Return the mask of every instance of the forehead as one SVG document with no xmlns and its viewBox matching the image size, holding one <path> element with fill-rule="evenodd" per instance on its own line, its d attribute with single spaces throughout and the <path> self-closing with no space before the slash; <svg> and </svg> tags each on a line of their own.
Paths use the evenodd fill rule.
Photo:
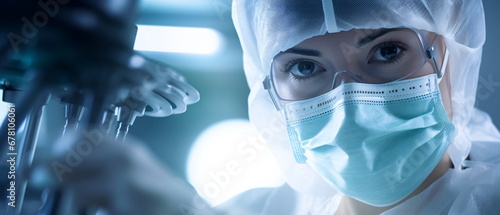
<svg viewBox="0 0 500 215">
<path fill-rule="evenodd" d="M 343 31 L 335 33 L 327 33 L 323 35 L 315 36 L 305 40 L 293 47 L 296 48 L 304 48 L 319 47 L 323 47 L 327 44 L 330 45 L 334 45 L 344 43 L 348 44 L 353 45 L 363 38 L 368 36 L 384 29 L 353 29 L 348 31 Z"/>
<path fill-rule="evenodd" d="M 335 33 L 325 33 L 327 34 L 312 37 L 305 40 L 293 47 L 294 48 L 316 48 L 323 49 L 334 46 L 340 46 L 345 45 L 354 46 L 358 46 L 361 41 L 366 41 L 366 39 L 371 37 L 375 37 L 379 34 L 390 32 L 390 35 L 395 36 L 407 37 L 408 31 L 398 31 L 395 29 L 379 28 L 381 29 L 352 29 L 348 31 L 343 31 Z M 429 40 L 436 36 L 433 32 L 423 31 L 419 31 L 425 34 L 422 35 L 426 38 L 421 38 Z"/>
</svg>

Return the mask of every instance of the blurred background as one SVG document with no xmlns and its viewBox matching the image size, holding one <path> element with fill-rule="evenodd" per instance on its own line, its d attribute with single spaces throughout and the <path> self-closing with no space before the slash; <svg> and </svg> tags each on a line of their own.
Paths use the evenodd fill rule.
<svg viewBox="0 0 500 215">
<path fill-rule="evenodd" d="M 247 98 L 249 90 L 246 84 L 242 66 L 242 51 L 231 18 L 231 0 L 144 0 L 140 15 L 137 24 L 148 25 L 194 27 L 210 28 L 218 32 L 220 37 L 220 45 L 216 51 L 210 54 L 199 54 L 148 52 L 144 52 L 146 55 L 169 64 L 185 75 L 188 79 L 201 93 L 201 102 L 188 107 L 187 113 L 166 118 L 143 118 L 138 120 L 136 125 L 132 129 L 132 133 L 148 144 L 157 153 L 158 157 L 183 177 L 187 176 L 186 169 L 186 162 L 192 146 L 199 136 L 201 132 L 220 122 L 233 119 L 247 119 Z M 498 25 L 500 15 L 497 11 L 500 6 L 500 1 L 486 0 L 484 4 L 486 18 L 487 40 L 485 44 L 478 89 L 476 106 L 489 113 L 497 126 L 500 125 L 500 74 L 498 70 L 498 51 L 500 47 L 500 29 Z M 230 138 L 237 128 L 230 126 L 220 132 L 219 139 L 213 141 L 221 141 L 225 138 Z M 213 155 L 213 159 L 230 159 L 219 147 L 218 151 L 206 151 L 208 155 Z M 212 167 L 215 172 L 224 168 L 216 165 Z M 216 149 L 218 143 L 214 142 L 212 146 Z M 266 186 L 264 182 L 254 186 Z M 198 192 L 209 192 L 203 189 Z M 210 140 L 204 142 L 210 145 Z M 201 156 L 193 159 L 203 159 Z M 231 193 L 227 188 L 226 192 Z"/>
<path fill-rule="evenodd" d="M 201 99 L 198 103 L 188 106 L 187 113 L 161 118 L 142 117 L 131 127 L 130 134 L 145 143 L 164 165 L 169 167 L 180 177 L 191 181 L 202 195 L 215 205 L 241 191 L 254 187 L 279 186 L 282 181 L 270 154 L 259 142 L 254 141 L 255 134 L 248 122 L 247 98 L 249 91 L 242 68 L 242 51 L 231 18 L 231 0 L 142 0 L 138 19 L 139 33 L 136 43 L 136 50 L 148 57 L 169 65 L 185 76 L 190 84 L 197 88 L 201 95 Z M 498 25 L 500 15 L 497 11 L 500 6 L 500 1 L 487 0 L 483 1 L 486 15 L 487 39 L 483 54 L 476 106 L 490 114 L 495 124 L 500 126 L 500 75 L 497 70 L 500 29 Z M 43 121 L 42 133 L 40 147 L 48 146 L 54 132 L 51 128 L 64 124 L 63 107 L 54 100 L 48 105 L 46 114 L 51 119 Z M 180 36 L 182 43 L 180 49 L 170 50 L 162 49 L 173 45 L 166 44 L 170 36 L 179 35 L 184 31 L 195 30 L 187 36 Z M 202 172 L 197 175 L 191 172 Z M 178 32 L 173 35 L 172 30 Z M 152 28 L 146 26 L 158 26 Z"/>
</svg>

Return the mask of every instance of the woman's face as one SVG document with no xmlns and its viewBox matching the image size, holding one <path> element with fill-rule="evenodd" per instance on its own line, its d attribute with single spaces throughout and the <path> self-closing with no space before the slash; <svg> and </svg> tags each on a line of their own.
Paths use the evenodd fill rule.
<svg viewBox="0 0 500 215">
<path fill-rule="evenodd" d="M 397 80 L 414 78 L 436 73 L 436 68 L 440 69 L 443 64 L 445 46 L 442 37 L 430 32 L 420 32 L 420 36 L 413 30 L 401 28 L 394 29 L 357 29 L 336 33 L 330 33 L 305 40 L 299 44 L 279 54 L 273 59 L 272 72 L 272 78 L 278 94 L 284 100 L 301 100 L 311 98 L 327 92 L 343 83 L 354 82 L 360 82 L 376 84 L 386 83 Z M 451 103 L 449 91 L 448 71 L 440 84 L 440 88 L 444 105 L 451 119 Z M 436 66 L 430 59 L 426 58 L 426 51 L 433 45 L 436 52 Z M 334 81 L 336 72 L 346 70 L 353 73 L 340 73 Z"/>
</svg>

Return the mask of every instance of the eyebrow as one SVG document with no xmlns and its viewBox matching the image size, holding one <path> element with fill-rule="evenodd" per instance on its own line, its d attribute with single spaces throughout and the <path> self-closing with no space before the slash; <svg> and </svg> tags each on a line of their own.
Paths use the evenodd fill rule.
<svg viewBox="0 0 500 215">
<path fill-rule="evenodd" d="M 320 57 L 322 56 L 322 53 L 316 50 L 307 49 L 297 48 L 291 48 L 287 50 L 279 53 L 278 55 L 285 54 L 285 53 L 289 53 L 303 55 L 309 56 Z"/>
<path fill-rule="evenodd" d="M 371 34 L 361 39 L 357 42 L 357 47 L 360 47 L 366 45 L 366 44 L 371 42 L 380 37 L 392 31 L 398 30 L 396 29 L 384 29 L 379 31 L 378 31 Z"/>
</svg>

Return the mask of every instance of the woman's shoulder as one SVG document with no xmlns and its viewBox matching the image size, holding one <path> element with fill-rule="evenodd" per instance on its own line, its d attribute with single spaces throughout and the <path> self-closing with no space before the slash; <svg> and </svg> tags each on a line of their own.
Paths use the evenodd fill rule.
<svg viewBox="0 0 500 215">
<path fill-rule="evenodd" d="M 471 143 L 470 160 L 472 161 L 477 161 L 492 164 L 499 164 L 500 162 L 500 140 L 496 140 L 498 141 L 476 141 Z"/>
<path fill-rule="evenodd" d="M 468 184 L 464 185 L 451 207 L 449 214 L 500 214 L 500 165 L 499 163 L 489 166 L 484 166 L 479 169 L 478 167 L 471 167 L 471 170 L 478 169 L 475 171 L 471 171 L 472 175 L 468 181 Z"/>
<path fill-rule="evenodd" d="M 468 160 L 464 163 L 468 168 L 470 176 L 466 183 L 462 185 L 462 188 L 457 197 L 451 206 L 449 214 L 500 214 L 500 142 L 484 142 L 474 142 L 471 147 L 470 160 Z"/>
<path fill-rule="evenodd" d="M 476 142 L 472 144 L 469 159 L 465 160 L 462 168 L 449 169 L 446 174 L 421 193 L 414 197 L 384 213 L 384 215 L 395 214 L 500 214 L 500 142 Z"/>
</svg>

